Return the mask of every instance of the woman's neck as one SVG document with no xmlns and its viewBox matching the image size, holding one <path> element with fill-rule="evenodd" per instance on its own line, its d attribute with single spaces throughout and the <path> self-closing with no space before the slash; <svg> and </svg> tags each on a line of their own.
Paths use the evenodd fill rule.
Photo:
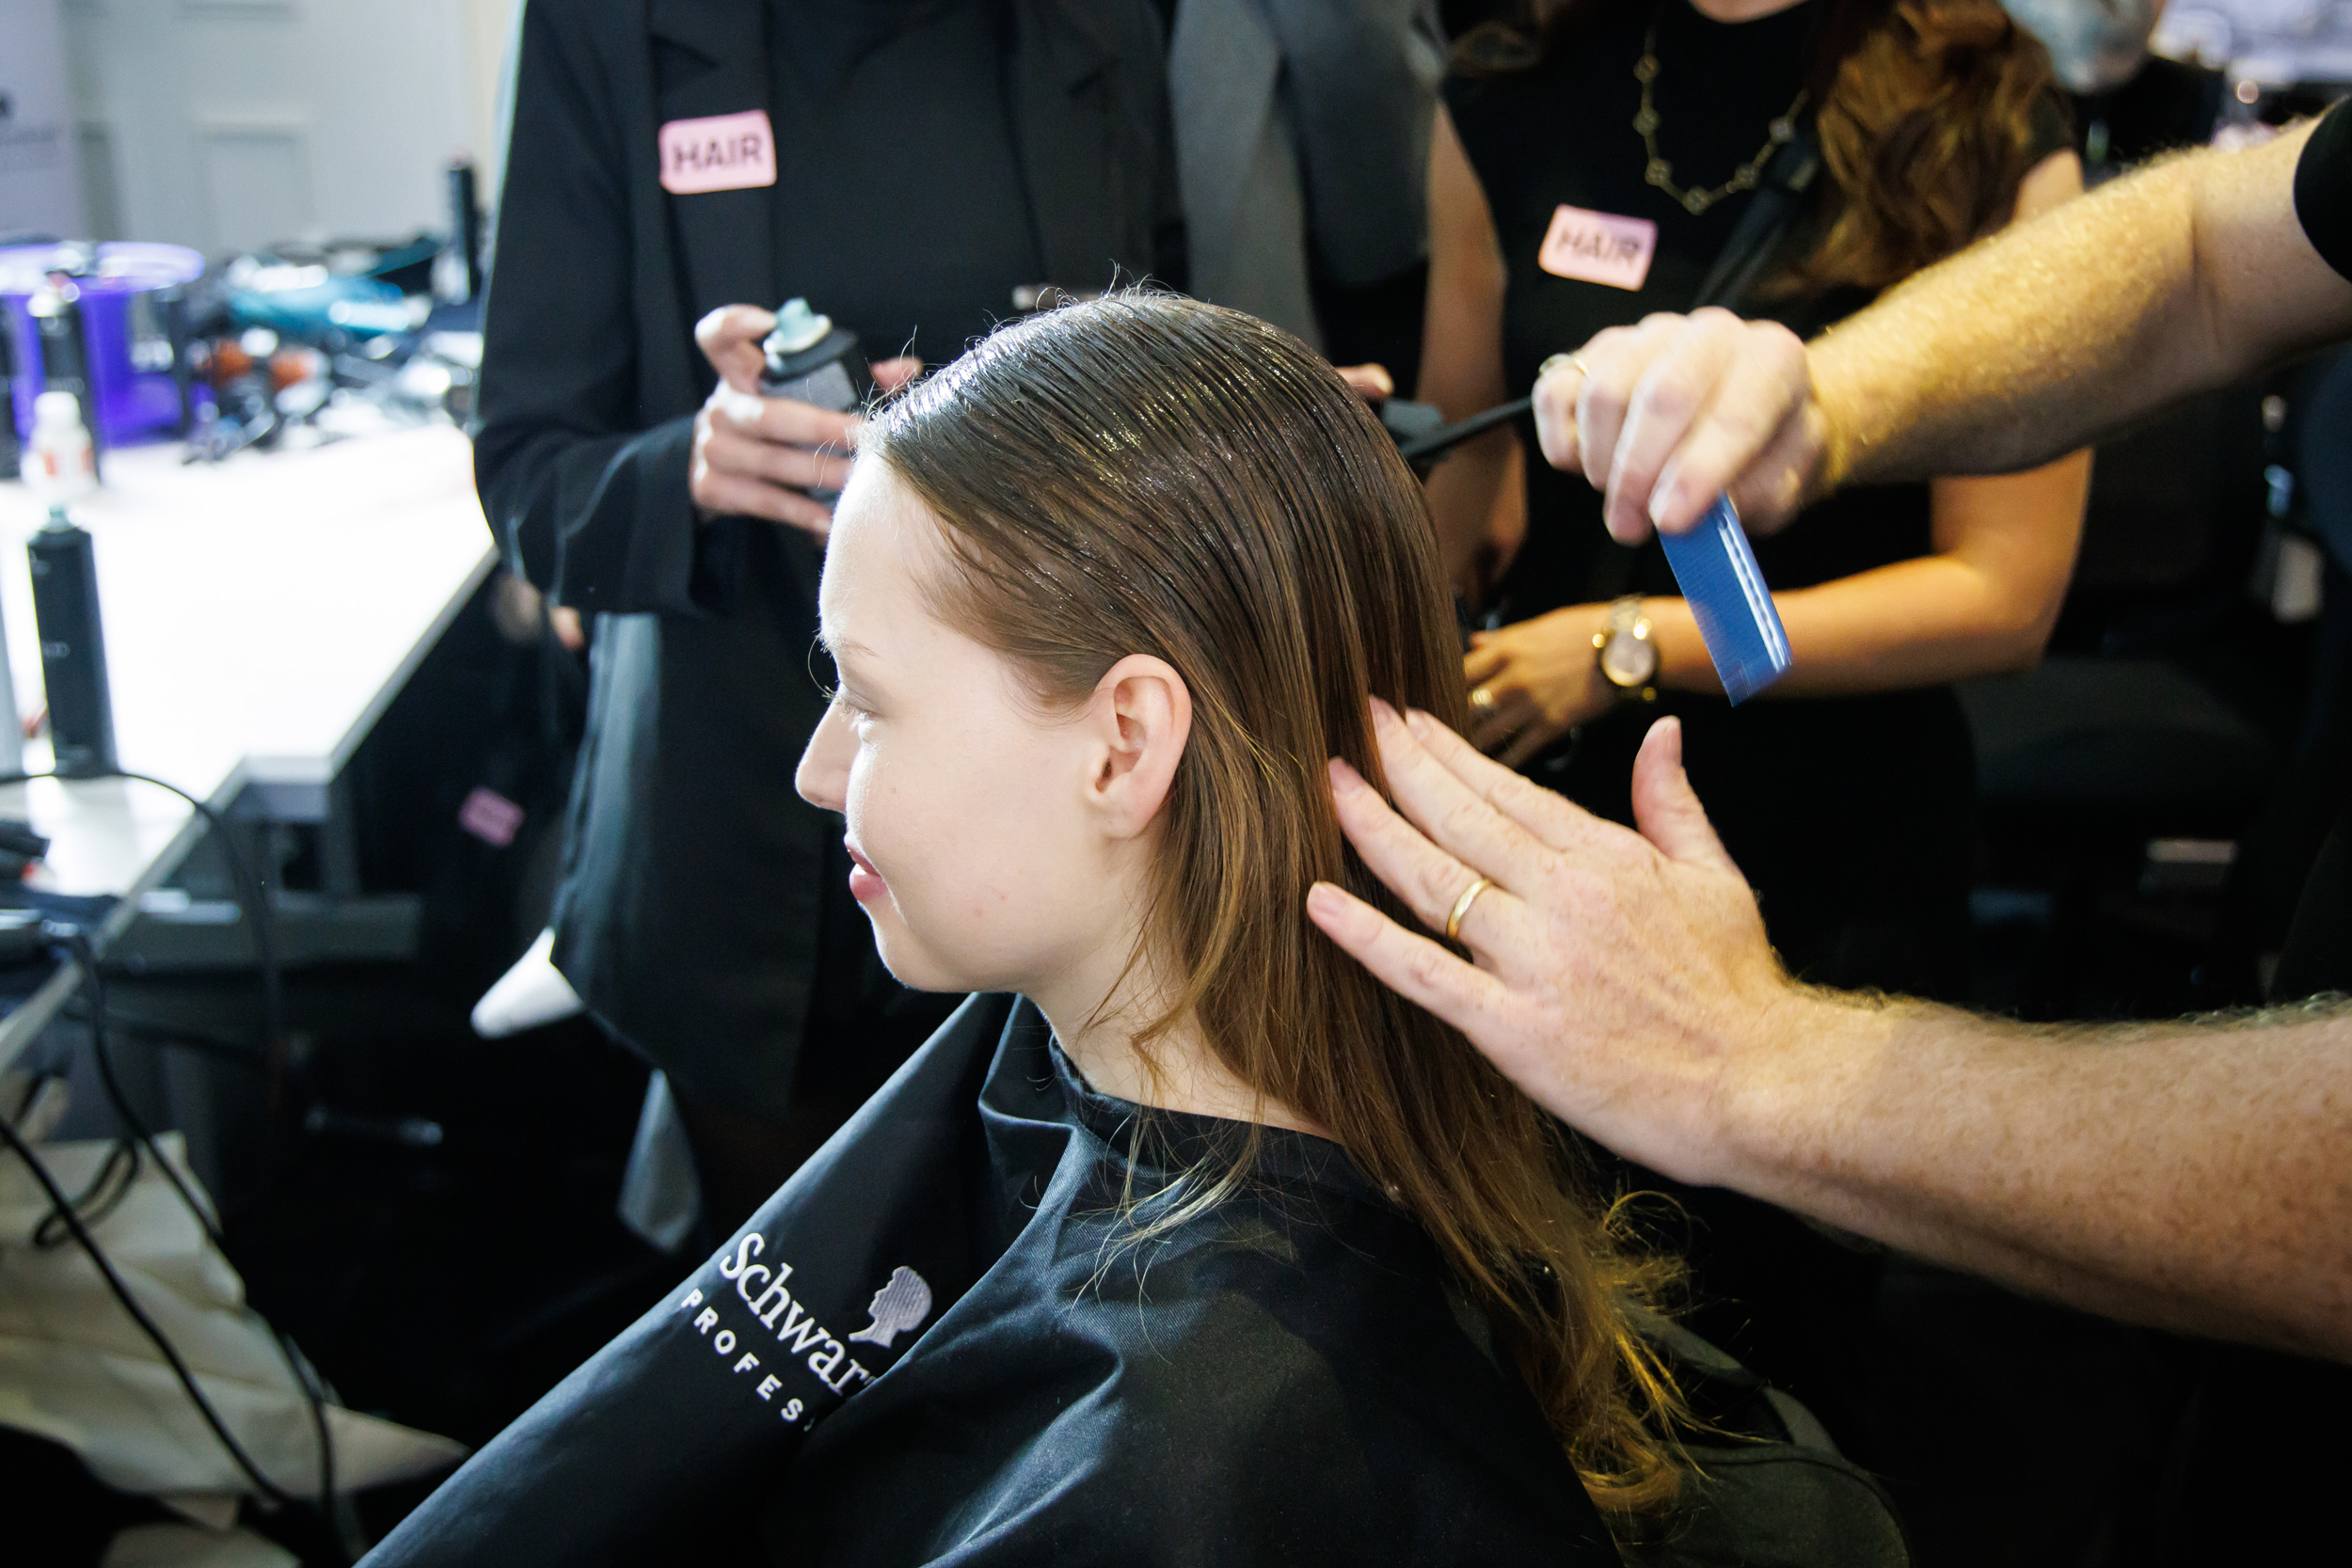
<svg viewBox="0 0 2352 1568">
<path fill-rule="evenodd" d="M 1700 14 L 1719 23 L 1735 24 L 1756 21 L 1790 8 L 1804 0 L 1689 0 Z"/>
<path fill-rule="evenodd" d="M 1105 1007 L 1099 990 L 1090 1001 L 1040 988 L 1029 995 L 1045 1015 L 1061 1048 L 1092 1089 L 1107 1096 L 1162 1109 L 1244 1121 L 1320 1134 L 1322 1130 L 1279 1101 L 1255 1093 L 1218 1059 L 1198 1022 L 1189 1012 L 1151 1042 L 1147 1052 L 1136 1043 L 1136 1034 L 1174 1001 L 1172 992 L 1139 997 L 1116 1007 Z"/>
</svg>

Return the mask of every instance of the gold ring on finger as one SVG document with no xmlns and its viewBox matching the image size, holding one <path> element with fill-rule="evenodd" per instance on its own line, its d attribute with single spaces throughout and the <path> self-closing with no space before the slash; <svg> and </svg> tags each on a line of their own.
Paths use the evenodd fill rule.
<svg viewBox="0 0 2352 1568">
<path fill-rule="evenodd" d="M 1461 925 L 1471 906 L 1481 894 L 1494 884 L 1490 879 L 1482 875 L 1470 884 L 1454 903 L 1447 919 L 1445 933 L 1448 942 L 1457 941 Z"/>
<path fill-rule="evenodd" d="M 1539 365 L 1537 381 L 1539 381 L 1558 369 L 1569 367 L 1587 378 L 1591 373 L 1588 366 L 1581 355 L 1573 354 L 1555 354 L 1549 356 Z"/>
<path fill-rule="evenodd" d="M 1483 685 L 1472 689 L 1469 694 L 1468 700 L 1471 708 L 1481 715 L 1490 715 L 1496 710 L 1497 701 L 1493 692 Z"/>
</svg>

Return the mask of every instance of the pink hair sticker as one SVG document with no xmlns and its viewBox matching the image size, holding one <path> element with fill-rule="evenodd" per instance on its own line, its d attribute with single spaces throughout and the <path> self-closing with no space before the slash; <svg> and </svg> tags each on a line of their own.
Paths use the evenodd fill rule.
<svg viewBox="0 0 2352 1568">
<path fill-rule="evenodd" d="M 1653 221 L 1562 205 L 1557 209 L 1538 254 L 1538 265 L 1554 276 L 1631 291 L 1641 288 L 1656 250 L 1658 229 Z"/>
<path fill-rule="evenodd" d="M 734 114 L 669 121 L 660 128 L 660 185 L 675 196 L 774 185 L 778 173 L 771 123 L 763 109 Z"/>
</svg>

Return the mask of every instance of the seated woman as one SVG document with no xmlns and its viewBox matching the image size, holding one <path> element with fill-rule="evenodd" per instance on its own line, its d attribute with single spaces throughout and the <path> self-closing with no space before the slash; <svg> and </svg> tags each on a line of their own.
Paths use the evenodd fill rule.
<svg viewBox="0 0 2352 1568">
<path fill-rule="evenodd" d="M 1303 344 L 1234 311 L 1129 293 L 1012 325 L 871 419 L 830 540 L 819 604 L 839 687 L 798 771 L 803 795 L 845 816 L 854 886 L 892 971 L 913 987 L 978 994 L 691 1280 L 476 1458 L 378 1549 L 382 1563 L 682 1561 L 691 1544 L 779 1562 L 1618 1562 L 1611 1539 L 1677 1496 L 1671 1387 L 1630 1326 L 1651 1266 L 1621 1255 L 1548 1119 L 1454 1033 L 1377 985 L 1303 920 L 1304 894 L 1320 878 L 1394 907 L 1343 843 L 1327 795 L 1329 757 L 1377 781 L 1375 703 L 1464 720 L 1458 643 L 1420 488 L 1362 402 Z"/>
</svg>

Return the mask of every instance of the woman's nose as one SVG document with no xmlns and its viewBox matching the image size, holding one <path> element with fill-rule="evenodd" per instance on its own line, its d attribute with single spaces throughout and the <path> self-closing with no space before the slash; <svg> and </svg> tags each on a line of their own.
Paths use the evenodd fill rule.
<svg viewBox="0 0 2352 1568">
<path fill-rule="evenodd" d="M 822 809 L 837 812 L 845 810 L 847 776 L 856 743 L 849 720 L 837 702 L 829 706 L 811 737 L 797 768 L 795 782 L 798 792 L 805 800 Z"/>
</svg>

